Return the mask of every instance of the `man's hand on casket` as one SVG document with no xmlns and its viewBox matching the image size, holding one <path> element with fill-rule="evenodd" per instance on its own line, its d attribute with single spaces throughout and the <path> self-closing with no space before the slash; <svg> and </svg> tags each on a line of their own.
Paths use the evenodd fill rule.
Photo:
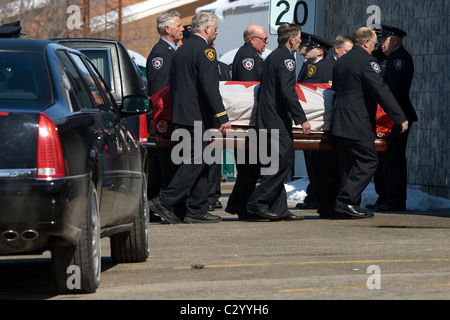
<svg viewBox="0 0 450 320">
<path fill-rule="evenodd" d="M 311 132 L 311 126 L 309 122 L 308 121 L 301 124 L 303 132 L 303 133 L 308 134 L 312 133 Z"/>
<path fill-rule="evenodd" d="M 231 124 L 229 120 L 228 122 L 221 124 L 218 129 L 220 131 L 223 133 L 226 131 L 231 129 Z"/>
</svg>

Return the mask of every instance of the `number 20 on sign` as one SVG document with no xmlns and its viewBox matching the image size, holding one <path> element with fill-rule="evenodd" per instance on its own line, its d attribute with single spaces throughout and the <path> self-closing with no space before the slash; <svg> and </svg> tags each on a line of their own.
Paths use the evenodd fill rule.
<svg viewBox="0 0 450 320">
<path fill-rule="evenodd" d="M 285 23 L 292 23 L 300 25 L 303 30 L 314 30 L 316 6 L 316 0 L 270 0 L 269 18 L 270 28 L 270 33 L 275 34 L 279 26 Z"/>
</svg>

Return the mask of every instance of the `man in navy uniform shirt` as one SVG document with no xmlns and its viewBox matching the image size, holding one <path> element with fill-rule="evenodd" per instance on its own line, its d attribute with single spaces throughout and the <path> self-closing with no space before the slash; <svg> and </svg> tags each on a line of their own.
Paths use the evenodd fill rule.
<svg viewBox="0 0 450 320">
<path fill-rule="evenodd" d="M 263 60 L 262 55 L 268 43 L 267 33 L 264 27 L 257 25 L 251 25 L 246 28 L 243 35 L 244 39 L 244 43 L 236 53 L 233 61 L 232 70 L 232 77 L 233 81 L 260 81 L 262 70 Z"/>
<path fill-rule="evenodd" d="M 174 11 L 164 13 L 157 18 L 157 29 L 160 36 L 159 42 L 154 45 L 147 59 L 146 68 L 149 92 L 148 92 L 149 96 L 158 91 L 170 85 L 170 75 L 171 61 L 174 54 L 178 47 L 178 42 L 182 39 L 184 28 L 181 21 L 181 17 L 179 13 Z"/>
<path fill-rule="evenodd" d="M 268 43 L 267 32 L 263 26 L 252 24 L 246 28 L 243 34 L 244 39 L 244 43 L 237 52 L 234 58 L 232 68 L 232 81 L 260 81 L 264 62 L 262 56 Z M 240 220 L 248 220 L 253 218 L 247 214 L 246 208 L 248 199 L 255 188 L 258 179 L 260 175 L 260 169 L 259 164 L 239 163 L 235 152 L 235 157 L 237 173 L 237 178 L 227 203 L 226 212 L 233 214 L 237 214 Z M 248 150 L 246 150 L 245 162 L 249 161 Z"/>
<path fill-rule="evenodd" d="M 174 54 L 178 47 L 178 43 L 182 39 L 184 28 L 181 22 L 181 15 L 176 11 L 169 11 L 160 15 L 157 19 L 157 30 L 160 35 L 160 40 L 155 44 L 147 58 L 146 67 L 148 86 L 148 95 L 151 96 L 156 92 L 170 85 L 170 77 L 171 61 Z M 167 185 L 175 173 L 176 169 L 170 158 L 171 148 L 152 149 L 149 154 L 150 160 L 149 164 L 148 195 L 150 200 L 158 194 L 163 186 Z M 150 218 L 153 222 L 160 219 L 155 217 L 151 213 Z M 151 127 L 151 122 L 148 126 Z"/>
</svg>

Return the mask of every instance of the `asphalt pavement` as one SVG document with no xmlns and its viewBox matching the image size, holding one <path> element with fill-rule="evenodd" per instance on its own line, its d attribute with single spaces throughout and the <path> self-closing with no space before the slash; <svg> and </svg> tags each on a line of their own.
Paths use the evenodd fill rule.
<svg viewBox="0 0 450 320">
<path fill-rule="evenodd" d="M 149 226 L 151 253 L 146 263 L 116 264 L 109 258 L 109 242 L 107 238 L 102 240 L 102 270 L 100 286 L 95 294 L 83 295 L 57 295 L 52 283 L 49 253 L 40 256 L 0 257 L 0 299 L 101 300 L 120 300 L 175 301 L 173 312 L 178 314 L 208 311 L 196 307 L 203 305 L 201 301 L 216 301 L 216 313 L 226 314 L 224 301 L 240 301 L 240 306 L 251 302 L 254 309 L 240 312 L 264 312 L 256 305 L 271 308 L 270 302 L 281 301 L 322 300 L 450 300 L 450 212 L 446 210 L 431 212 L 376 213 L 373 219 L 341 220 L 321 220 L 315 210 L 295 210 L 295 204 L 291 204 L 293 214 L 303 215 L 305 220 L 292 222 L 282 221 L 239 221 L 235 215 L 231 215 L 218 208 L 214 213 L 222 217 L 222 222 L 211 224 L 185 224 L 171 225 L 165 222 L 152 222 Z M 220 200 L 225 207 L 233 183 L 222 183 L 223 196 Z"/>
</svg>

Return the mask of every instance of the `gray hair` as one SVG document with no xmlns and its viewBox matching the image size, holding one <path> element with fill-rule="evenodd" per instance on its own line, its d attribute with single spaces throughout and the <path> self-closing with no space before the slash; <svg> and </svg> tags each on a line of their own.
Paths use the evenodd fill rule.
<svg viewBox="0 0 450 320">
<path fill-rule="evenodd" d="M 353 31 L 353 40 L 354 44 L 359 45 L 357 46 L 362 46 L 366 40 L 370 40 L 372 39 L 374 34 L 375 34 L 374 31 L 367 27 L 362 27 L 358 29 Z"/>
<path fill-rule="evenodd" d="M 342 48 L 346 42 L 353 44 L 353 39 L 351 37 L 344 35 L 338 35 L 335 40 L 335 44 L 333 45 L 340 47 L 338 48 Z"/>
<path fill-rule="evenodd" d="M 167 26 L 171 27 L 174 23 L 174 18 L 177 17 L 181 18 L 181 15 L 176 11 L 169 11 L 160 15 L 157 19 L 157 30 L 160 35 L 164 35 L 165 29 L 166 25 Z"/>
<path fill-rule="evenodd" d="M 193 34 L 194 33 L 202 33 L 204 29 L 208 26 L 214 26 L 214 22 L 216 18 L 217 19 L 215 15 L 211 13 L 207 12 L 200 12 L 193 17 L 191 25 Z"/>
</svg>

